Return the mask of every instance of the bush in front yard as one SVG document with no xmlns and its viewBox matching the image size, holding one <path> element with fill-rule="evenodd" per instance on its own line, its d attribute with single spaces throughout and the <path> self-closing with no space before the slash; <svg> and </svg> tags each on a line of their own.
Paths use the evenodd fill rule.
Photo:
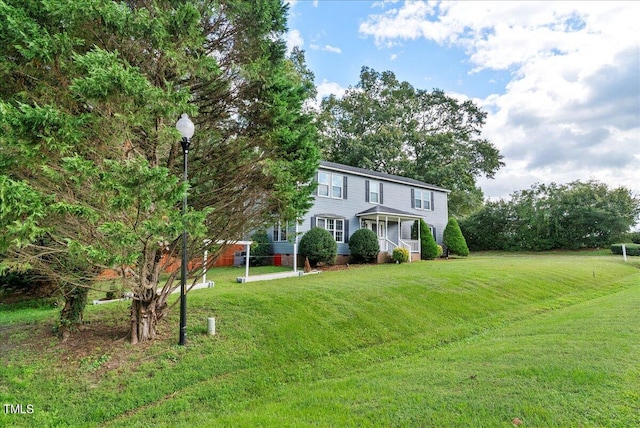
<svg viewBox="0 0 640 428">
<path fill-rule="evenodd" d="M 420 219 L 420 230 L 421 252 L 421 260 L 428 260 L 433 259 L 438 257 L 438 246 L 429 227 L 423 219 Z"/>
<path fill-rule="evenodd" d="M 307 257 L 311 265 L 316 265 L 321 262 L 330 264 L 334 263 L 337 256 L 337 244 L 331 233 L 324 229 L 318 227 L 314 227 L 304 234 L 300 240 L 299 247 L 299 252 L 302 257 Z"/>
<path fill-rule="evenodd" d="M 409 251 L 405 248 L 399 247 L 395 247 L 393 251 L 392 256 L 393 260 L 397 263 L 404 263 L 409 261 L 409 256 L 410 258 Z"/>
<path fill-rule="evenodd" d="M 269 264 L 270 260 L 269 256 L 270 250 L 269 238 L 267 233 L 263 230 L 258 231 L 251 236 L 253 243 L 250 250 L 250 262 L 251 266 L 263 266 Z"/>
<path fill-rule="evenodd" d="M 640 245 L 632 243 L 626 243 L 625 246 L 626 256 L 640 256 Z M 614 244 L 610 247 L 613 254 L 623 255 L 622 246 L 623 244 Z"/>
<path fill-rule="evenodd" d="M 450 218 L 446 227 L 443 233 L 443 243 L 446 247 L 449 252 L 462 256 L 466 256 L 470 253 L 465 239 L 462 233 L 458 223 L 454 217 Z"/>
<path fill-rule="evenodd" d="M 379 250 L 379 243 L 377 235 L 371 229 L 360 229 L 353 233 L 349 240 L 349 247 L 353 258 L 355 262 L 362 262 L 367 263 L 376 261 Z"/>
</svg>

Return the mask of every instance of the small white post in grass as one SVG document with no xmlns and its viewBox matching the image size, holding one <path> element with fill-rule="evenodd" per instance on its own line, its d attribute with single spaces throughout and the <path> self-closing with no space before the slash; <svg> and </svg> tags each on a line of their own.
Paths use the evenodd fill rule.
<svg viewBox="0 0 640 428">
<path fill-rule="evenodd" d="M 622 244 L 622 248 L 623 258 L 625 262 L 627 261 L 626 246 L 625 244 Z"/>
<path fill-rule="evenodd" d="M 211 317 L 210 317 L 208 318 L 207 319 L 207 330 L 209 335 L 215 335 L 216 333 L 215 322 L 215 318 Z"/>
</svg>

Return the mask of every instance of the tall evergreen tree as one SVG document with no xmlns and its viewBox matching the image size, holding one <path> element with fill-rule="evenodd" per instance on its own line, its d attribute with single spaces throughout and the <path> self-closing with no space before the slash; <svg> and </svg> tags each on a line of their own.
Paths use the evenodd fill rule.
<svg viewBox="0 0 640 428">
<path fill-rule="evenodd" d="M 438 255 L 438 245 L 435 240 L 433 235 L 429 227 L 423 219 L 420 219 L 419 222 L 420 231 L 421 253 L 421 259 L 426 260 L 435 259 Z"/>
<path fill-rule="evenodd" d="M 56 280 L 63 287 L 87 287 L 102 268 L 118 267 L 134 296 L 131 312 L 131 342 L 154 339 L 158 321 L 168 314 L 167 297 L 177 285 L 172 275 L 165 284 L 159 282 L 165 256 L 180 257 L 180 231 L 189 230 L 189 255 L 200 253 L 203 238 L 230 240 L 267 221 L 293 219 L 311 205 L 309 184 L 318 162 L 314 125 L 301 106 L 313 93 L 298 72 L 302 59 L 287 60 L 283 36 L 286 30 L 286 6 L 279 0 L 239 0 L 147 1 L 2 0 L 0 6 L 0 226 L 7 231 L 0 236 L 0 253 L 5 253 L 4 268 L 17 269 L 30 267 Z M 192 116 L 197 128 L 189 153 L 189 184 L 181 183 L 182 152 L 174 125 L 183 112 Z M 185 191 L 189 196 L 189 211 L 182 217 L 180 208 Z"/>
<path fill-rule="evenodd" d="M 448 222 L 443 233 L 443 243 L 446 248 L 446 252 L 456 254 L 462 256 L 469 256 L 469 250 L 465 239 L 463 235 L 458 222 L 456 218 L 451 217 Z"/>
</svg>

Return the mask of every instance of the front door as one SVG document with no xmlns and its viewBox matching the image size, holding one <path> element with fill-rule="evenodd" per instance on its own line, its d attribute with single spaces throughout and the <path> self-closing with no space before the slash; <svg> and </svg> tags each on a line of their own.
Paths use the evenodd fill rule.
<svg viewBox="0 0 640 428">
<path fill-rule="evenodd" d="M 388 251 L 386 237 L 386 228 L 384 223 L 382 222 L 368 221 L 367 224 L 368 228 L 372 230 L 378 237 L 381 252 L 382 251 Z"/>
</svg>

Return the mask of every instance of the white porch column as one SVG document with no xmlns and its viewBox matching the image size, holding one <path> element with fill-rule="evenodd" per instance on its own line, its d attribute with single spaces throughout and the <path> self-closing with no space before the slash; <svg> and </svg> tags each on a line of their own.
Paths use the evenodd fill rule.
<svg viewBox="0 0 640 428">
<path fill-rule="evenodd" d="M 384 233 L 385 239 L 388 239 L 389 236 L 388 231 L 388 216 L 385 216 L 385 235 Z"/>
<path fill-rule="evenodd" d="M 387 251 L 387 248 L 386 241 L 382 241 L 380 235 L 380 226 L 379 215 L 376 215 L 376 230 L 375 232 L 378 238 L 379 243 L 383 244 L 380 249 L 382 251 Z"/>
<path fill-rule="evenodd" d="M 421 220 L 419 219 L 415 222 L 417 222 L 417 228 L 418 234 L 417 232 L 418 242 L 418 246 L 420 257 L 421 260 L 421 234 L 420 236 L 421 230 Z"/>
</svg>

